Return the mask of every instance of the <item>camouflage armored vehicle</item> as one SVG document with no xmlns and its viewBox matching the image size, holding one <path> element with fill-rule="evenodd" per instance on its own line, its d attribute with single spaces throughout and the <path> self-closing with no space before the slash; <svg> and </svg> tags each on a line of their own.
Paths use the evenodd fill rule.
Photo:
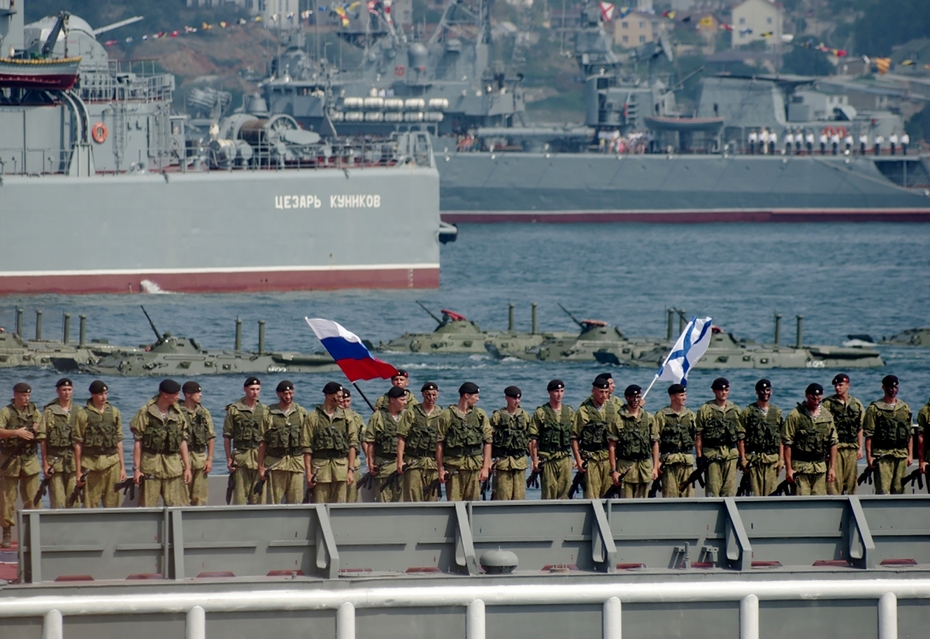
<svg viewBox="0 0 930 639">
<path fill-rule="evenodd" d="M 52 358 L 52 362 L 57 369 L 63 372 L 78 372 L 99 375 L 128 376 L 159 376 L 176 374 L 187 376 L 221 374 L 329 372 L 339 370 L 330 355 L 324 353 L 306 354 L 287 352 L 264 352 L 264 322 L 259 322 L 259 347 L 257 352 L 241 351 L 241 322 L 237 319 L 236 348 L 231 351 L 205 351 L 195 339 L 184 337 L 176 337 L 168 333 L 161 334 L 144 308 L 142 309 L 158 339 L 140 352 L 107 356 L 93 363 L 83 364 L 68 358 Z"/>
</svg>

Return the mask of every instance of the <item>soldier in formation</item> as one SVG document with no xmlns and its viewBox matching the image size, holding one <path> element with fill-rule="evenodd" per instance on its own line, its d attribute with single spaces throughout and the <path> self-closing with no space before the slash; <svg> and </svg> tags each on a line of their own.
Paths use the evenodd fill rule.
<svg viewBox="0 0 930 639">
<path fill-rule="evenodd" d="M 348 494 L 348 485 L 355 483 L 355 461 L 359 448 L 359 434 L 355 420 L 340 406 L 344 388 L 336 382 L 329 382 L 323 387 L 324 402 L 310 411 L 307 419 L 310 441 L 310 456 L 307 461 L 311 474 L 309 482 L 313 492 L 311 497 L 315 503 L 346 503 Z"/>
<path fill-rule="evenodd" d="M 376 480 L 375 491 L 378 501 L 389 503 L 401 501 L 403 492 L 398 472 L 397 453 L 398 431 L 399 422 L 405 413 L 408 399 L 407 391 L 400 386 L 392 386 L 386 395 L 388 402 L 372 414 L 362 441 L 367 444 L 366 455 L 369 471 Z"/>
<path fill-rule="evenodd" d="M 11 544 L 12 527 L 15 523 L 15 510 L 17 498 L 21 493 L 23 502 L 28 502 L 38 489 L 41 466 L 38 457 L 38 442 L 46 438 L 38 408 L 31 400 L 31 386 L 22 382 L 13 386 L 13 399 L 10 404 L 0 409 L 0 442 L 2 446 L 0 457 L 0 517 L 2 517 L 2 538 L 0 538 L 0 547 L 8 548 Z"/>
<path fill-rule="evenodd" d="M 686 406 L 687 396 L 686 387 L 680 384 L 671 384 L 668 389 L 670 403 L 655 414 L 654 418 L 659 437 L 661 488 L 664 497 L 693 497 L 693 484 L 687 481 L 695 465 L 694 449 L 696 434 L 696 414 Z"/>
<path fill-rule="evenodd" d="M 88 387 L 91 397 L 79 411 L 75 420 L 73 439 L 75 466 L 77 477 L 75 487 L 83 489 L 84 508 L 114 508 L 120 505 L 119 494 L 112 488 L 116 482 L 125 482 L 127 475 L 125 465 L 121 412 L 108 402 L 108 386 L 100 380 L 96 380 Z"/>
<path fill-rule="evenodd" d="M 572 433 L 572 447 L 576 470 L 585 475 L 585 485 L 584 496 L 588 499 L 599 499 L 612 483 L 610 459 L 610 427 L 617 418 L 618 410 L 610 400 L 610 380 L 599 377 L 593 381 L 591 396 L 584 400 L 576 413 Z"/>
<path fill-rule="evenodd" d="M 522 391 L 517 386 L 508 386 L 504 391 L 506 406 L 493 413 L 490 422 L 493 431 L 492 454 L 494 459 L 492 499 L 497 500 L 521 500 L 525 498 L 527 461 L 527 452 L 529 448 L 529 435 L 530 417 L 521 406 Z"/>
<path fill-rule="evenodd" d="M 184 401 L 181 405 L 181 409 L 189 424 L 190 429 L 188 447 L 192 473 L 192 479 L 189 485 L 189 498 L 191 506 L 206 506 L 208 498 L 208 476 L 212 469 L 215 446 L 215 430 L 210 411 L 201 405 L 203 392 L 200 384 L 189 380 L 181 387 L 184 394 Z"/>
<path fill-rule="evenodd" d="M 130 429 L 134 437 L 133 459 L 135 484 L 141 484 L 140 506 L 157 506 L 160 497 L 166 506 L 185 506 L 190 504 L 189 487 L 192 478 L 188 448 L 189 426 L 178 404 L 182 386 L 175 381 L 168 379 L 160 382 L 158 395 L 143 406 L 130 421 Z"/>
<path fill-rule="evenodd" d="M 425 382 L 421 388 L 422 402 L 414 405 L 404 412 L 397 429 L 397 439 L 396 466 L 402 477 L 403 502 L 437 501 L 439 497 L 437 461 L 436 452 L 439 428 L 439 421 L 442 410 L 438 405 L 439 387 L 433 382 Z M 431 486 L 436 486 L 433 491 L 428 490 Z"/>
<path fill-rule="evenodd" d="M 339 404 L 342 408 L 345 414 L 347 422 L 351 422 L 358 433 L 361 441 L 365 433 L 366 425 L 361 416 L 351 408 L 352 400 L 351 392 L 344 387 L 339 399 Z M 359 490 L 359 481 L 357 480 L 347 485 L 347 503 L 356 503 L 361 501 L 361 494 Z M 353 474 L 355 478 L 359 478 L 361 469 L 361 455 L 356 455 L 353 470 Z M 366 459 L 370 455 L 366 451 Z M 364 444 L 362 444 L 364 450 Z"/>
<path fill-rule="evenodd" d="M 857 462 L 863 458 L 862 450 L 863 442 L 862 428 L 865 412 L 863 405 L 859 400 L 849 394 L 850 379 L 844 372 L 835 376 L 832 381 L 836 393 L 823 400 L 823 405 L 833 417 L 838 439 L 836 462 L 836 480 L 827 485 L 827 495 L 856 494 L 857 484 Z"/>
<path fill-rule="evenodd" d="M 813 383 L 807 386 L 805 393 L 806 400 L 790 412 L 785 422 L 783 438 L 787 480 L 795 484 L 798 495 L 825 495 L 828 484 L 834 482 L 838 439 L 832 416 L 822 405 L 823 387 L 819 384 Z"/>
<path fill-rule="evenodd" d="M 56 384 L 55 389 L 57 397 L 43 407 L 42 421 L 46 436 L 45 440 L 40 441 L 43 473 L 48 482 L 48 491 L 51 509 L 65 508 L 67 498 L 74 490 L 76 483 L 76 472 L 73 435 L 75 421 L 80 409 L 74 408 L 72 403 L 73 391 L 73 382 L 67 378 L 61 378 Z"/>
<path fill-rule="evenodd" d="M 651 482 L 658 478 L 659 466 L 659 433 L 652 416 L 642 408 L 642 389 L 637 385 L 629 385 L 624 392 L 625 404 L 621 408 L 611 426 L 612 436 L 608 439 L 608 444 L 612 483 L 616 486 L 622 486 L 622 497 L 627 498 L 646 498 Z"/>
<path fill-rule="evenodd" d="M 745 430 L 743 471 L 749 474 L 751 490 L 754 495 L 769 495 L 776 489 L 778 482 L 777 478 L 784 463 L 784 452 L 781 437 L 784 422 L 781 409 L 770 402 L 773 391 L 771 382 L 767 379 L 760 379 L 755 386 L 757 401 L 750 404 L 742 411 L 741 418 Z"/>
<path fill-rule="evenodd" d="M 306 490 L 312 482 L 309 471 L 310 443 L 307 411 L 294 401 L 295 389 L 293 382 L 285 380 L 277 384 L 276 391 L 279 401 L 267 407 L 260 425 L 260 440 L 257 450 L 258 477 L 267 484 L 268 503 L 277 504 L 283 503 L 292 504 L 303 503 Z"/>
<path fill-rule="evenodd" d="M 547 384 L 547 391 L 550 401 L 535 410 L 528 430 L 529 450 L 532 462 L 532 470 L 541 476 L 541 489 L 542 499 L 567 499 L 572 479 L 572 427 L 574 419 L 574 411 L 572 407 L 563 403 L 565 385 L 562 380 L 554 379 Z"/>
<path fill-rule="evenodd" d="M 739 406 L 728 400 L 730 385 L 728 380 L 722 377 L 714 380 L 711 387 L 715 398 L 702 405 L 697 414 L 695 447 L 698 458 L 703 458 L 707 468 L 706 495 L 714 497 L 734 496 L 736 492 L 737 461 L 741 467 L 745 467 L 745 451 L 744 446 L 745 430 L 742 423 Z"/>
<path fill-rule="evenodd" d="M 261 381 L 255 376 L 247 378 L 243 386 L 244 395 L 240 400 L 226 406 L 226 413 L 223 431 L 225 453 L 228 471 L 233 477 L 232 505 L 263 504 L 263 495 L 255 493 L 254 488 L 259 479 L 258 468 L 258 447 L 260 440 L 260 425 L 263 420 L 266 408 L 259 400 L 261 389 Z"/>
<path fill-rule="evenodd" d="M 447 497 L 449 501 L 478 500 L 480 484 L 489 478 L 491 471 L 493 432 L 486 413 L 476 406 L 479 400 L 480 388 L 472 382 L 465 382 L 459 389 L 459 401 L 443 411 L 439 417 L 436 452 L 436 462 L 440 481 L 447 485 Z"/>
<path fill-rule="evenodd" d="M 899 380 L 895 375 L 887 375 L 882 379 L 883 398 L 872 402 L 866 410 L 863 425 L 863 431 L 865 438 L 865 453 L 869 466 L 875 468 L 875 494 L 903 494 L 902 481 L 907 467 L 911 465 L 913 460 L 913 439 L 911 435 L 911 409 L 905 402 L 897 399 Z"/>
</svg>

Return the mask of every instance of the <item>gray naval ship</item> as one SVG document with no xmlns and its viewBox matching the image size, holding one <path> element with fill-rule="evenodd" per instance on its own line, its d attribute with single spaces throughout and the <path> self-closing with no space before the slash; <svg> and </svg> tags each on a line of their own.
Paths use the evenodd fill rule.
<svg viewBox="0 0 930 639">
<path fill-rule="evenodd" d="M 171 114 L 174 76 L 154 71 L 152 63 L 111 61 L 97 36 L 120 24 L 94 28 L 81 19 L 64 13 L 24 26 L 22 1 L 0 0 L 0 81 L 0 223 L 5 245 L 0 254 L 0 294 L 44 293 L 133 293 L 149 290 L 206 292 L 310 289 L 439 287 L 439 182 L 428 135 L 418 132 L 396 134 L 376 141 L 352 138 L 322 140 L 287 116 L 245 115 L 219 125 L 204 140 L 188 140 L 187 117 Z"/>
</svg>

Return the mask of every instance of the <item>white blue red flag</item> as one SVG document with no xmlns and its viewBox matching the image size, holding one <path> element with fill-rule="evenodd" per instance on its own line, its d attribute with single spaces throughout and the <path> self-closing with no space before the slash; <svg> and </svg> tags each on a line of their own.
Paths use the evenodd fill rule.
<svg viewBox="0 0 930 639">
<path fill-rule="evenodd" d="M 712 336 L 712 318 L 708 317 L 702 318 L 692 317 L 660 368 L 656 376 L 656 380 L 663 380 L 686 385 L 689 371 L 705 353 L 710 343 Z"/>
<path fill-rule="evenodd" d="M 380 378 L 389 379 L 397 374 L 397 369 L 388 363 L 375 358 L 371 354 L 358 336 L 352 333 L 336 322 L 330 320 L 318 318 L 311 319 L 304 317 L 307 323 L 347 377 L 350 382 Z"/>
</svg>

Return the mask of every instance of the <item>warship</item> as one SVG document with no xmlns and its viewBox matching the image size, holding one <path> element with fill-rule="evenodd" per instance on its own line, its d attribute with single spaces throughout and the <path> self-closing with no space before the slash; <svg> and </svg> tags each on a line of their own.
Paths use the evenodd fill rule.
<svg viewBox="0 0 930 639">
<path fill-rule="evenodd" d="M 83 373 L 101 376 L 117 376 L 130 377 L 182 375 L 186 377 L 204 375 L 272 373 L 297 373 L 334 372 L 340 370 L 331 356 L 325 353 L 304 354 L 292 352 L 270 352 L 265 350 L 265 321 L 259 321 L 258 350 L 254 352 L 242 351 L 242 320 L 236 319 L 236 334 L 234 351 L 215 351 L 203 349 L 195 339 L 186 337 L 177 337 L 168 332 L 161 333 L 143 306 L 143 311 L 157 340 L 134 353 L 119 352 L 85 363 L 75 358 L 59 355 L 50 358 L 52 364 L 61 373 Z"/>
<path fill-rule="evenodd" d="M 375 141 L 347 137 L 324 141 L 289 118 L 265 115 L 240 119 L 202 141 L 191 143 L 186 132 L 188 117 L 171 113 L 175 77 L 155 71 L 153 63 L 112 61 L 97 36 L 122 24 L 93 28 L 79 17 L 63 13 L 24 25 L 24 1 L 0 0 L 0 46 L 6 58 L 0 72 L 0 220 L 6 247 L 0 254 L 0 294 L 65 293 L 137 293 L 151 288 L 177 292 L 211 292 L 351 288 L 434 288 L 439 286 L 439 181 L 427 133 L 401 133 Z M 57 82 L 45 83 L 49 69 L 57 69 Z M 81 229 L 93 230 L 93 239 L 78 239 Z"/>
<path fill-rule="evenodd" d="M 925 347 L 930 346 L 930 327 L 924 327 L 922 328 L 913 328 L 904 330 L 889 337 L 884 337 L 877 342 L 868 334 L 856 334 L 848 335 L 848 341 L 843 345 L 855 345 L 874 346 L 878 345 L 889 346 L 904 346 Z"/>
</svg>

